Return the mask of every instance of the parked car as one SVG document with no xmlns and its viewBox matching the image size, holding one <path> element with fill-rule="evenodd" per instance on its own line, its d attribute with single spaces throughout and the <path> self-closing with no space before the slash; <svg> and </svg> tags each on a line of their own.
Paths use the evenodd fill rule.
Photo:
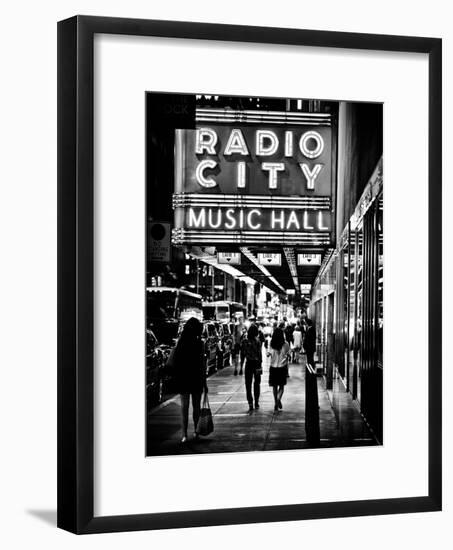
<svg viewBox="0 0 453 550">
<path fill-rule="evenodd" d="M 233 341 L 231 332 L 228 323 L 215 323 L 215 324 L 219 338 L 218 349 L 217 368 L 223 368 L 230 365 L 230 360 L 232 349 L 232 343 Z"/>
<path fill-rule="evenodd" d="M 206 322 L 203 324 L 202 341 L 203 339 L 204 352 L 206 363 L 206 371 L 207 375 L 211 374 L 216 371 L 218 367 L 219 345 L 219 336 L 214 322 Z"/>
<path fill-rule="evenodd" d="M 152 330 L 148 329 L 146 332 L 146 395 L 148 406 L 160 403 L 163 399 L 165 394 L 171 391 L 171 379 L 166 371 L 165 367 L 168 356 L 170 352 L 170 347 L 164 344 L 160 344 Z"/>
</svg>

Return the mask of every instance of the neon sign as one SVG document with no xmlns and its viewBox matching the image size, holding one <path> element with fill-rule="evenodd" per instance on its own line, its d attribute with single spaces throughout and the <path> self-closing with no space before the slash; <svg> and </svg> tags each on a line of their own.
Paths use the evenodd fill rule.
<svg viewBox="0 0 453 550">
<path fill-rule="evenodd" d="M 192 229 L 244 230 L 315 231 L 331 231 L 331 212 L 307 210 L 290 210 L 267 208 L 238 209 L 232 208 L 199 208 L 189 207 L 185 213 L 185 227 Z"/>
<path fill-rule="evenodd" d="M 175 165 L 175 192 L 173 196 L 173 206 L 175 210 L 175 242 L 205 242 L 214 235 L 216 242 L 231 237 L 236 243 L 261 242 L 293 242 L 327 244 L 332 240 L 332 135 L 329 115 L 249 111 L 212 111 L 206 108 L 200 117 L 197 111 L 198 128 L 194 130 L 176 130 Z M 216 231 L 224 234 L 215 235 Z"/>
</svg>

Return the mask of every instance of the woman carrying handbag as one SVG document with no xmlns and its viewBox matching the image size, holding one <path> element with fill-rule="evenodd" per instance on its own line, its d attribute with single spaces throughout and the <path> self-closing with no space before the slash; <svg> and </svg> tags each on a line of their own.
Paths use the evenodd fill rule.
<svg viewBox="0 0 453 550">
<path fill-rule="evenodd" d="M 198 433 L 197 428 L 200 417 L 200 412 L 201 398 L 203 391 L 207 394 L 208 390 L 206 379 L 206 370 L 203 352 L 203 347 L 201 339 L 202 329 L 202 323 L 197 319 L 193 317 L 188 320 L 184 326 L 175 348 L 172 359 L 172 368 L 174 373 L 177 392 L 180 394 L 181 408 L 182 436 L 181 443 L 187 442 L 188 436 L 188 422 L 190 398 L 192 399 L 193 418 L 194 428 L 194 437 L 198 438 Z"/>
</svg>

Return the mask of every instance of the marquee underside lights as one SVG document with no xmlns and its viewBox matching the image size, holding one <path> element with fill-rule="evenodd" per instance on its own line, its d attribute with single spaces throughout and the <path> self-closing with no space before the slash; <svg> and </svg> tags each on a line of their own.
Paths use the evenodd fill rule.
<svg viewBox="0 0 453 550">
<path fill-rule="evenodd" d="M 289 247 L 284 247 L 283 249 L 288 265 L 295 288 L 297 289 L 299 283 L 295 256 L 294 249 Z"/>
<path fill-rule="evenodd" d="M 283 292 L 285 292 L 284 288 L 267 269 L 264 265 L 261 264 L 256 256 L 246 247 L 241 247 L 241 252 L 246 256 L 248 260 L 256 266 L 270 281 Z"/>
<path fill-rule="evenodd" d="M 242 281 L 248 285 L 253 285 L 258 281 L 245 274 L 238 269 L 229 264 L 219 263 L 218 258 L 214 255 L 204 252 L 200 248 L 197 252 L 192 249 L 190 252 L 190 256 L 218 269 L 227 273 L 237 279 Z M 273 276 L 266 270 L 261 270 L 265 276 L 266 275 L 279 291 L 283 291 L 283 288 Z M 247 249 L 247 253 L 245 254 L 249 259 L 253 255 L 253 263 L 257 260 L 253 254 Z M 268 291 L 273 291 L 268 286 L 264 285 Z"/>
<path fill-rule="evenodd" d="M 330 237 L 328 233 L 312 233 L 281 231 L 277 232 L 253 231 L 232 231 L 224 232 L 220 231 L 192 230 L 179 228 L 175 228 L 172 233 L 172 243 L 176 245 L 193 244 L 207 245 L 226 244 L 240 245 L 247 244 L 261 244 L 266 245 L 281 244 L 291 246 L 297 245 L 302 246 L 327 246 L 330 242 Z"/>
</svg>

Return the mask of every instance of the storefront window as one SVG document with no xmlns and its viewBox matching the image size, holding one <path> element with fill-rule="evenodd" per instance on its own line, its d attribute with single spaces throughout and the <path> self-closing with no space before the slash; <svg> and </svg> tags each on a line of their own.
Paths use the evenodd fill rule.
<svg viewBox="0 0 453 550">
<path fill-rule="evenodd" d="M 348 361 L 347 384 L 349 391 L 352 391 L 353 381 L 354 351 L 355 328 L 356 322 L 355 314 L 356 304 L 356 233 L 351 230 L 349 241 L 349 304 L 348 327 Z"/>
<path fill-rule="evenodd" d="M 348 309 L 349 293 L 349 249 L 348 238 L 345 244 L 342 252 L 343 260 L 342 266 L 343 270 L 342 282 L 343 286 L 342 291 L 343 301 L 343 355 L 342 376 L 347 375 L 348 367 L 348 359 L 349 349 L 348 345 L 349 323 Z"/>
<path fill-rule="evenodd" d="M 378 367 L 382 369 L 383 365 L 383 199 L 382 195 L 378 199 L 377 224 L 378 254 L 378 282 L 377 305 L 377 341 L 378 363 Z"/>
<path fill-rule="evenodd" d="M 322 318 L 323 314 L 323 299 L 319 299 L 315 304 L 315 311 L 314 313 L 315 317 L 316 341 L 316 361 L 321 364 L 323 360 L 323 356 L 321 343 L 323 328 Z"/>
<path fill-rule="evenodd" d="M 360 402 L 361 398 L 361 385 L 360 381 L 361 375 L 361 355 L 362 333 L 363 311 L 363 225 L 361 222 L 356 231 L 356 244 L 357 248 L 356 253 L 356 277 L 357 291 L 356 295 L 357 299 L 356 304 L 356 321 L 354 343 L 353 385 L 352 395 Z"/>
</svg>

